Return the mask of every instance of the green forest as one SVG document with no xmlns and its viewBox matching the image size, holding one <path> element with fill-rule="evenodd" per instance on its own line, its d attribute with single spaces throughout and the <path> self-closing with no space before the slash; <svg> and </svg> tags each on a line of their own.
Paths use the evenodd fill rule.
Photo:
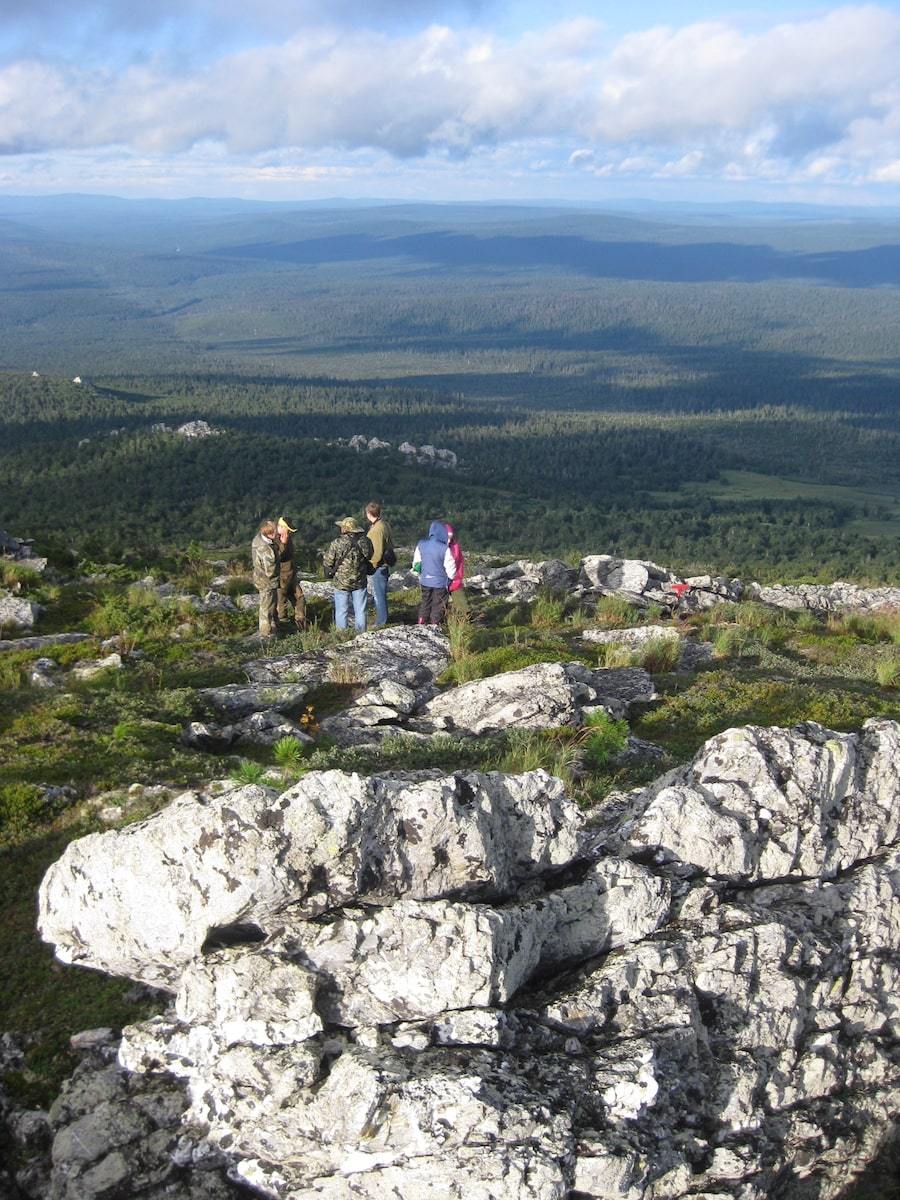
<svg viewBox="0 0 900 1200">
<path fill-rule="evenodd" d="M 675 567 L 771 578 L 889 580 L 897 577 L 900 524 L 900 225 L 816 214 L 631 213 L 475 205 L 317 207 L 6 198 L 0 200 L 0 320 L 0 525 L 76 557 L 147 559 L 190 540 L 223 547 L 243 544 L 262 515 L 283 509 L 298 519 L 308 550 L 328 539 L 334 518 L 378 496 L 386 503 L 400 538 L 411 543 L 434 516 L 452 518 L 473 550 L 534 557 L 601 552 L 652 558 Z M 455 472 L 408 465 L 395 450 L 360 455 L 336 442 L 356 435 L 449 448 L 461 461 Z M 201 417 L 222 434 L 196 442 L 151 429 Z"/>
</svg>

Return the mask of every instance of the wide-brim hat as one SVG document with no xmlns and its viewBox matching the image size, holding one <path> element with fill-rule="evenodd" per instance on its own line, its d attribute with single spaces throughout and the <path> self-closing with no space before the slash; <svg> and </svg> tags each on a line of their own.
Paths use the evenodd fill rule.
<svg viewBox="0 0 900 1200">
<path fill-rule="evenodd" d="M 334 522 L 340 528 L 341 532 L 346 534 L 353 533 L 360 533 L 364 532 L 358 521 L 353 517 L 346 517 Z"/>
<path fill-rule="evenodd" d="M 296 531 L 296 527 L 291 527 L 287 521 L 283 516 L 280 516 L 277 521 L 277 527 L 280 529 L 286 529 L 287 531 L 292 533 Z"/>
</svg>

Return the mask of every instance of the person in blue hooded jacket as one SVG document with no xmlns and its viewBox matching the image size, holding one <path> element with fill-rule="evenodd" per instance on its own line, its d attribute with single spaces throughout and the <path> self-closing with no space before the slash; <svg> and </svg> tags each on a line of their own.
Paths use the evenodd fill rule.
<svg viewBox="0 0 900 1200">
<path fill-rule="evenodd" d="M 412 569 L 420 575 L 421 599 L 418 614 L 418 624 L 440 624 L 445 617 L 450 584 L 455 576 L 457 566 L 449 544 L 449 537 L 445 523 L 433 520 L 429 528 L 428 537 L 419 541 L 414 552 Z"/>
</svg>

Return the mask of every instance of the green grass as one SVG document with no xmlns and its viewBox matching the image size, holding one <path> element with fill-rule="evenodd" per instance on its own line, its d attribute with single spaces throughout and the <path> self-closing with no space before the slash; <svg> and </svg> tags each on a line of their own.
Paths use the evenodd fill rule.
<svg viewBox="0 0 900 1200">
<path fill-rule="evenodd" d="M 688 689 L 667 695 L 656 707 L 639 718 L 633 727 L 638 736 L 657 742 L 681 760 L 691 757 L 706 739 L 730 727 L 752 724 L 790 726 L 806 721 L 815 721 L 835 730 L 857 730 L 865 719 L 878 715 L 900 720 L 900 699 L 888 697 L 878 692 L 846 689 L 827 690 L 815 684 L 740 676 L 736 671 L 715 670 L 698 675 Z"/>
<path fill-rule="evenodd" d="M 126 997 L 132 981 L 107 977 L 98 972 L 63 966 L 54 960 L 50 948 L 39 942 L 34 931 L 34 893 L 47 866 L 61 855 L 70 839 L 92 831 L 90 823 L 61 819 L 51 831 L 18 844 L 15 849 L 0 850 L 0 942 L 5 961 L 16 964 L 4 981 L 2 1027 L 26 1035 L 25 1069 L 8 1074 L 2 1081 L 14 1098 L 24 1105 L 47 1107 L 57 1093 L 64 1078 L 72 1072 L 77 1060 L 68 1047 L 69 1036 L 80 1029 L 107 1026 L 116 1029 L 150 1014 L 152 1006 L 130 1002 Z"/>
</svg>

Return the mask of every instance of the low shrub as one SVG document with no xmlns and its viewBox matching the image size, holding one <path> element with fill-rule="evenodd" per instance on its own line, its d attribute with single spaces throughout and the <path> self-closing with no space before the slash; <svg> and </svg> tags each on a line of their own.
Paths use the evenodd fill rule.
<svg viewBox="0 0 900 1200">
<path fill-rule="evenodd" d="M 259 784 L 266 770 L 265 764 L 250 759 L 242 758 L 239 763 L 229 774 L 229 778 L 242 784 Z"/>
<path fill-rule="evenodd" d="M 0 786 L 0 836 L 4 841 L 10 838 L 17 838 L 32 829 L 34 825 L 43 819 L 45 806 L 42 792 L 36 785 L 17 782 Z"/>
<path fill-rule="evenodd" d="M 844 691 L 825 689 L 814 683 L 801 683 L 785 680 L 739 678 L 734 672 L 719 670 L 700 674 L 688 689 L 668 695 L 652 710 L 639 717 L 634 727 L 636 734 L 659 743 L 680 757 L 689 757 L 708 738 L 730 727 L 749 725 L 791 726 L 806 721 L 814 721 L 836 730 L 856 730 L 866 718 L 877 716 L 900 717 L 900 703 L 890 701 L 871 691 Z"/>
<path fill-rule="evenodd" d="M 566 606 L 566 597 L 549 591 L 541 591 L 534 600 L 531 607 L 531 625 L 536 628 L 550 628 L 560 625 L 564 621 Z"/>
<path fill-rule="evenodd" d="M 681 657 L 681 642 L 680 638 L 657 637 L 652 639 L 636 651 L 634 658 L 635 664 L 641 666 L 652 674 L 659 674 L 673 672 L 677 667 Z"/>
<path fill-rule="evenodd" d="M 16 588 L 18 584 L 25 588 L 37 586 L 41 581 L 41 577 L 34 569 L 21 562 L 0 558 L 0 587 L 7 588 Z"/>
<path fill-rule="evenodd" d="M 583 735 L 583 760 L 585 767 L 593 771 L 598 771 L 605 767 L 611 759 L 625 748 L 629 734 L 629 727 L 625 720 L 614 718 L 601 710 L 588 716 Z"/>
<path fill-rule="evenodd" d="M 740 626 L 724 626 L 717 629 L 713 635 L 713 643 L 716 655 L 720 657 L 731 658 L 740 658 L 752 656 L 756 648 L 757 644 L 753 634 L 749 628 Z"/>
<path fill-rule="evenodd" d="M 596 624 L 603 628 L 623 628 L 632 626 L 637 623 L 639 614 L 637 608 L 623 598 L 614 595 L 600 597 L 597 602 L 595 613 Z"/>
<path fill-rule="evenodd" d="M 631 648 L 621 643 L 601 643 L 598 647 L 598 665 L 605 668 L 610 669 L 629 667 L 635 665 L 635 654 Z"/>
<path fill-rule="evenodd" d="M 895 651 L 879 658 L 876 662 L 875 672 L 878 683 L 881 687 L 889 689 L 900 689 L 900 653 Z"/>
<path fill-rule="evenodd" d="M 534 770 L 542 769 L 559 778 L 570 788 L 574 787 L 582 757 L 582 749 L 576 731 L 568 729 L 548 730 L 511 729 L 507 734 L 505 750 L 500 758 L 496 768 L 502 772 L 519 774 Z"/>
</svg>

